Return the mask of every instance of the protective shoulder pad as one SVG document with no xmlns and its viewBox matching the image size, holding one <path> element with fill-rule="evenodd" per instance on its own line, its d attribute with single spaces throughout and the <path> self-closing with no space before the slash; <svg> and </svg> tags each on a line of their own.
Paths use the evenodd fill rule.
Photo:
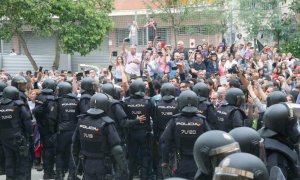
<svg viewBox="0 0 300 180">
<path fill-rule="evenodd" d="M 22 106 L 26 104 L 21 100 L 17 100 L 13 103 L 15 103 L 15 105 L 20 106 Z"/>
<path fill-rule="evenodd" d="M 264 141 L 265 149 L 268 149 L 273 150 L 279 152 L 283 154 L 288 158 L 289 158 L 289 160 L 296 164 L 297 163 L 297 159 L 298 157 L 295 151 L 292 150 L 287 146 L 274 139 L 269 138 L 265 138 L 265 143 Z"/>
<path fill-rule="evenodd" d="M 197 114 L 194 115 L 198 117 L 201 118 L 206 119 L 206 117 L 202 115 L 197 113 Z"/>
<path fill-rule="evenodd" d="M 107 116 L 104 116 L 100 118 L 104 121 L 104 122 L 109 124 L 114 123 L 115 123 L 114 120 Z"/>
<path fill-rule="evenodd" d="M 69 93 L 66 95 L 71 98 L 78 99 L 77 96 L 73 95 L 75 94 Z"/>
<path fill-rule="evenodd" d="M 212 104 L 212 103 L 208 101 L 204 101 L 203 103 L 208 106 L 211 106 Z"/>
<path fill-rule="evenodd" d="M 80 96 L 80 99 L 90 99 L 92 96 L 89 94 L 84 94 Z"/>
<path fill-rule="evenodd" d="M 182 113 L 178 113 L 174 115 L 173 114 L 172 118 L 177 118 L 182 115 Z"/>
</svg>

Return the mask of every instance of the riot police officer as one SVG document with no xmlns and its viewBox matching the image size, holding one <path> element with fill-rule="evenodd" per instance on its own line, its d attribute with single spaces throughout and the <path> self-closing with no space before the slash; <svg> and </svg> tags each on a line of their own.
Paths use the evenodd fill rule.
<svg viewBox="0 0 300 180">
<path fill-rule="evenodd" d="M 72 87 L 70 83 L 66 82 L 62 82 L 57 85 L 57 94 L 58 96 L 55 101 L 56 102 L 54 110 L 51 113 L 51 118 L 54 117 L 53 121 L 56 121 L 57 126 L 56 129 L 57 138 L 56 151 L 56 180 L 63 180 L 64 174 L 64 167 L 66 167 L 69 172 L 68 180 L 75 180 L 75 165 L 71 157 L 71 152 L 72 136 L 76 128 L 78 120 L 77 116 L 79 115 L 79 102 L 76 96 L 72 94 Z"/>
<path fill-rule="evenodd" d="M 280 103 L 283 102 L 287 102 L 287 100 L 286 96 L 283 92 L 279 91 L 274 91 L 267 96 L 266 105 L 267 108 L 274 104 Z M 263 124 L 263 116 L 265 111 L 261 112 L 260 111 L 259 116 L 257 122 L 257 128 L 255 129 L 259 129 L 262 128 Z"/>
<path fill-rule="evenodd" d="M 5 173 L 5 158 L 4 153 L 2 147 L 1 140 L 0 142 L 0 175 L 6 174 Z M 5 82 L 1 81 L 0 81 L 0 100 L 2 97 L 4 88 L 8 86 L 7 85 Z"/>
<path fill-rule="evenodd" d="M 227 179 L 234 180 L 243 179 L 264 180 L 269 180 L 269 174 L 267 169 L 264 163 L 260 159 L 253 155 L 246 153 L 236 153 L 229 155 L 221 161 L 219 165 L 215 168 L 215 171 L 213 179 L 216 180 L 229 180 Z"/>
<path fill-rule="evenodd" d="M 132 179 L 134 174 L 135 168 L 137 164 L 137 154 L 140 153 L 141 171 L 141 179 L 143 180 L 148 179 L 151 171 L 151 150 L 150 150 L 152 134 L 151 133 L 152 128 L 151 127 L 151 117 L 154 110 L 153 105 L 152 105 L 149 97 L 145 97 L 145 86 L 143 80 L 136 80 L 130 85 L 130 89 L 131 96 L 125 99 L 125 111 L 128 116 L 128 118 L 121 123 L 124 128 L 127 128 L 127 141 L 129 164 L 129 179 Z"/>
<path fill-rule="evenodd" d="M 1 81 L 0 82 L 0 98 L 2 98 L 4 88 L 8 86 L 7 85 L 5 82 Z"/>
<path fill-rule="evenodd" d="M 109 98 L 106 94 L 98 93 L 91 97 L 90 108 L 85 115 L 81 115 L 79 119 L 78 125 L 74 134 L 73 139 L 73 143 L 72 147 L 74 156 L 78 156 L 80 148 L 82 153 L 84 157 L 84 179 L 92 180 L 95 179 L 112 179 L 112 167 L 111 154 L 117 163 L 121 171 L 122 179 L 128 179 L 128 171 L 125 157 L 122 149 L 120 145 L 121 142 L 118 134 L 115 128 L 113 120 L 107 116 L 105 112 L 108 110 L 109 104 Z"/>
<path fill-rule="evenodd" d="M 246 116 L 243 110 L 239 108 L 245 101 L 245 97 L 243 92 L 241 89 L 237 88 L 231 88 L 226 91 L 225 97 L 226 103 L 221 105 L 217 110 L 217 129 L 223 131 L 228 132 L 234 128 L 244 126 L 244 123 L 246 119 Z"/>
<path fill-rule="evenodd" d="M 263 161 L 265 161 L 265 151 L 264 147 L 263 140 L 258 132 L 251 128 L 247 127 L 239 127 L 230 131 L 229 133 L 239 144 L 242 153 L 243 152 L 248 153 L 254 155 L 258 157 Z"/>
<path fill-rule="evenodd" d="M 22 100 L 26 105 L 29 109 L 27 97 L 25 94 L 27 84 L 27 80 L 22 76 L 18 75 L 14 77 L 11 82 L 11 86 L 12 86 L 16 87 L 19 91 L 20 100 Z"/>
<path fill-rule="evenodd" d="M 56 82 L 52 79 L 45 79 L 43 83 L 42 84 L 42 88 L 43 88 L 41 92 L 36 98 L 35 104 L 35 108 L 33 109 L 33 113 L 36 118 L 37 123 L 40 136 L 41 144 L 43 144 L 43 151 L 42 155 L 44 172 L 43 179 L 53 179 L 54 177 L 54 163 L 55 151 L 53 142 L 49 141 L 55 132 L 54 122 L 51 119 L 50 114 L 55 104 L 55 100 L 54 93 L 56 89 Z"/>
<path fill-rule="evenodd" d="M 194 84 L 193 91 L 198 95 L 199 99 L 199 103 L 198 107 L 199 113 L 206 117 L 207 119 L 207 121 L 212 129 L 216 129 L 216 123 L 217 119 L 216 115 L 216 111 L 212 103 L 208 101 L 209 97 L 209 93 L 210 91 L 208 87 L 205 83 L 200 82 L 195 85 Z"/>
<path fill-rule="evenodd" d="M 198 168 L 198 170 L 195 176 L 195 179 L 199 180 L 203 180 L 212 179 L 214 171 L 214 169 L 220 162 L 220 161 L 228 155 L 233 153 L 240 152 L 240 148 L 238 143 L 234 140 L 232 136 L 227 133 L 223 131 L 216 130 L 212 130 L 205 133 L 200 136 L 196 141 L 194 145 L 193 152 L 194 158 Z"/>
<path fill-rule="evenodd" d="M 174 115 L 178 113 L 178 104 L 176 100 L 175 101 L 176 91 L 175 86 L 171 83 L 164 83 L 161 88 L 160 93 L 162 97 L 159 100 L 155 101 L 155 115 L 153 121 L 154 142 L 153 145 L 154 151 L 156 155 L 157 156 L 153 156 L 154 164 L 154 170 L 158 176 L 162 176 L 161 171 L 161 150 L 159 147 L 159 140 L 161 135 L 165 129 L 166 126 L 169 121 L 172 117 Z"/>
<path fill-rule="evenodd" d="M 162 97 L 160 100 L 155 103 L 155 116 L 153 122 L 153 128 L 155 140 L 158 142 L 161 135 L 165 129 L 166 126 L 169 121 L 172 117 L 174 115 L 178 113 L 178 104 L 176 100 L 175 99 L 176 93 L 175 86 L 170 83 L 166 83 L 162 85 L 161 92 L 160 92 Z"/>
<path fill-rule="evenodd" d="M 0 129 L 0 140 L 1 140 L 5 156 L 5 173 L 8 180 L 24 180 L 29 178 L 31 173 L 28 169 L 31 169 L 30 164 L 29 142 L 29 138 L 32 134 L 32 128 L 31 115 L 23 101 L 19 100 L 19 93 L 18 89 L 12 86 L 7 86 L 3 91 L 3 97 L 0 101 L 0 110 L 1 114 Z"/>
<path fill-rule="evenodd" d="M 91 96 L 94 95 L 97 89 L 96 80 L 90 77 L 86 77 L 82 79 L 81 84 L 81 94 L 79 104 L 79 108 L 80 114 L 84 114 L 89 109 L 90 101 Z"/>
<path fill-rule="evenodd" d="M 204 116 L 197 114 L 198 110 L 198 99 L 196 93 L 190 90 L 186 90 L 180 94 L 177 100 L 180 113 L 176 115 L 174 115 L 167 125 L 166 128 L 161 137 L 162 155 L 162 163 L 163 173 L 165 177 L 169 175 L 168 168 L 169 170 L 169 154 L 173 146 L 175 145 L 176 150 L 177 168 L 175 176 L 189 179 L 193 178 L 197 170 L 195 162 L 193 158 L 193 154 L 192 150 L 195 142 L 198 136 L 210 129 L 206 121 Z"/>
<path fill-rule="evenodd" d="M 265 112 L 263 117 L 264 121 L 264 127 L 259 130 L 260 134 L 264 139 L 264 144 L 266 151 L 267 163 L 267 167 L 269 172 L 273 166 L 278 166 L 281 170 L 286 179 L 293 179 L 300 178 L 299 171 L 299 166 L 298 157 L 293 144 L 299 143 L 299 134 L 298 128 L 297 119 L 299 119 L 299 105 L 295 104 L 289 104 L 281 103 L 279 104 L 275 104 L 269 107 Z"/>
<path fill-rule="evenodd" d="M 115 126 L 120 136 L 122 143 L 124 143 L 124 132 L 122 127 L 121 126 L 121 122 L 127 119 L 127 115 L 124 109 L 124 105 L 116 98 L 116 90 L 113 84 L 109 83 L 104 83 L 101 88 L 101 92 L 107 95 L 108 95 L 110 104 L 109 105 L 108 111 L 106 112 L 109 117 L 115 121 Z"/>
</svg>

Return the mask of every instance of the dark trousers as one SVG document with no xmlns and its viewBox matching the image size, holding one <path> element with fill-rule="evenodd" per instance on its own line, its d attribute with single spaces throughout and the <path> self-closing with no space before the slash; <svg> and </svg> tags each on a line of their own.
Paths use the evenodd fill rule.
<svg viewBox="0 0 300 180">
<path fill-rule="evenodd" d="M 149 174 L 152 172 L 151 167 L 151 149 L 150 151 L 151 144 L 149 135 L 150 135 L 147 131 L 142 129 L 143 130 L 132 130 L 132 131 L 128 133 L 128 148 L 129 168 L 129 179 L 133 179 L 134 172 L 136 168 L 137 162 L 137 157 L 138 153 L 139 153 L 141 169 L 141 180 L 144 180 L 149 179 Z"/>
<path fill-rule="evenodd" d="M 2 140 L 2 147 L 4 152 L 5 158 L 5 173 L 7 177 L 12 179 L 19 180 L 27 180 L 31 173 L 30 170 L 30 157 L 29 150 L 27 155 L 21 155 L 18 146 L 14 144 L 14 139 L 9 139 L 5 140 Z"/>
<path fill-rule="evenodd" d="M 67 170 L 71 173 L 75 173 L 75 165 L 72 159 L 71 154 L 72 134 L 73 136 L 74 131 L 63 131 L 58 135 L 56 151 L 56 170 L 62 171 Z M 67 167 L 67 169 L 64 168 Z"/>
<path fill-rule="evenodd" d="M 99 159 L 92 159 L 86 158 L 83 163 L 84 173 L 83 180 L 104 180 L 105 178 L 105 168 L 103 160 Z"/>
<path fill-rule="evenodd" d="M 55 148 L 54 143 L 50 141 L 50 137 L 51 138 L 53 134 L 41 134 L 41 144 L 43 144 L 43 149 L 42 156 L 43 160 L 44 174 L 54 174 L 54 168 L 55 152 Z"/>
<path fill-rule="evenodd" d="M 3 150 L 1 140 L 0 142 L 0 175 L 3 175 L 5 172 L 5 158 L 4 151 Z"/>
<path fill-rule="evenodd" d="M 194 179 L 194 177 L 197 171 L 197 167 L 194 160 L 193 156 L 182 156 L 180 161 L 178 162 L 178 166 L 175 175 L 175 177 L 179 177 L 187 179 Z"/>
</svg>

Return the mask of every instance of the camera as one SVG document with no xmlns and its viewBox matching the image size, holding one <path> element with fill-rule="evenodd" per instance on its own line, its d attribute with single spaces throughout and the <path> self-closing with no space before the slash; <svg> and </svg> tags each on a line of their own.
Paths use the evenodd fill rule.
<svg viewBox="0 0 300 180">
<path fill-rule="evenodd" d="M 161 49 L 157 49 L 157 53 L 158 55 L 162 55 L 162 50 Z"/>
<path fill-rule="evenodd" d="M 232 74 L 236 74 L 240 71 L 239 70 L 236 64 L 232 65 L 232 66 L 229 70 L 228 68 L 228 73 Z"/>
</svg>

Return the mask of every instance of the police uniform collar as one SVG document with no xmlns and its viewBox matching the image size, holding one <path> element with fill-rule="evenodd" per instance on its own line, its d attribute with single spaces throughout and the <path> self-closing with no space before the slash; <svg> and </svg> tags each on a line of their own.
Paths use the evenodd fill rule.
<svg viewBox="0 0 300 180">
<path fill-rule="evenodd" d="M 208 100 L 206 99 L 208 98 L 204 97 L 199 96 L 199 101 L 202 102 Z"/>
<path fill-rule="evenodd" d="M 258 132 L 262 138 L 265 138 L 274 136 L 278 134 L 278 133 L 272 130 L 265 127 L 264 127 L 260 129 L 259 128 Z"/>
<path fill-rule="evenodd" d="M 162 100 L 166 101 L 170 101 L 176 98 L 172 95 L 166 95 L 162 97 Z"/>
<path fill-rule="evenodd" d="M 42 92 L 44 94 L 52 94 L 53 92 L 53 90 L 51 89 L 43 89 Z"/>
</svg>

